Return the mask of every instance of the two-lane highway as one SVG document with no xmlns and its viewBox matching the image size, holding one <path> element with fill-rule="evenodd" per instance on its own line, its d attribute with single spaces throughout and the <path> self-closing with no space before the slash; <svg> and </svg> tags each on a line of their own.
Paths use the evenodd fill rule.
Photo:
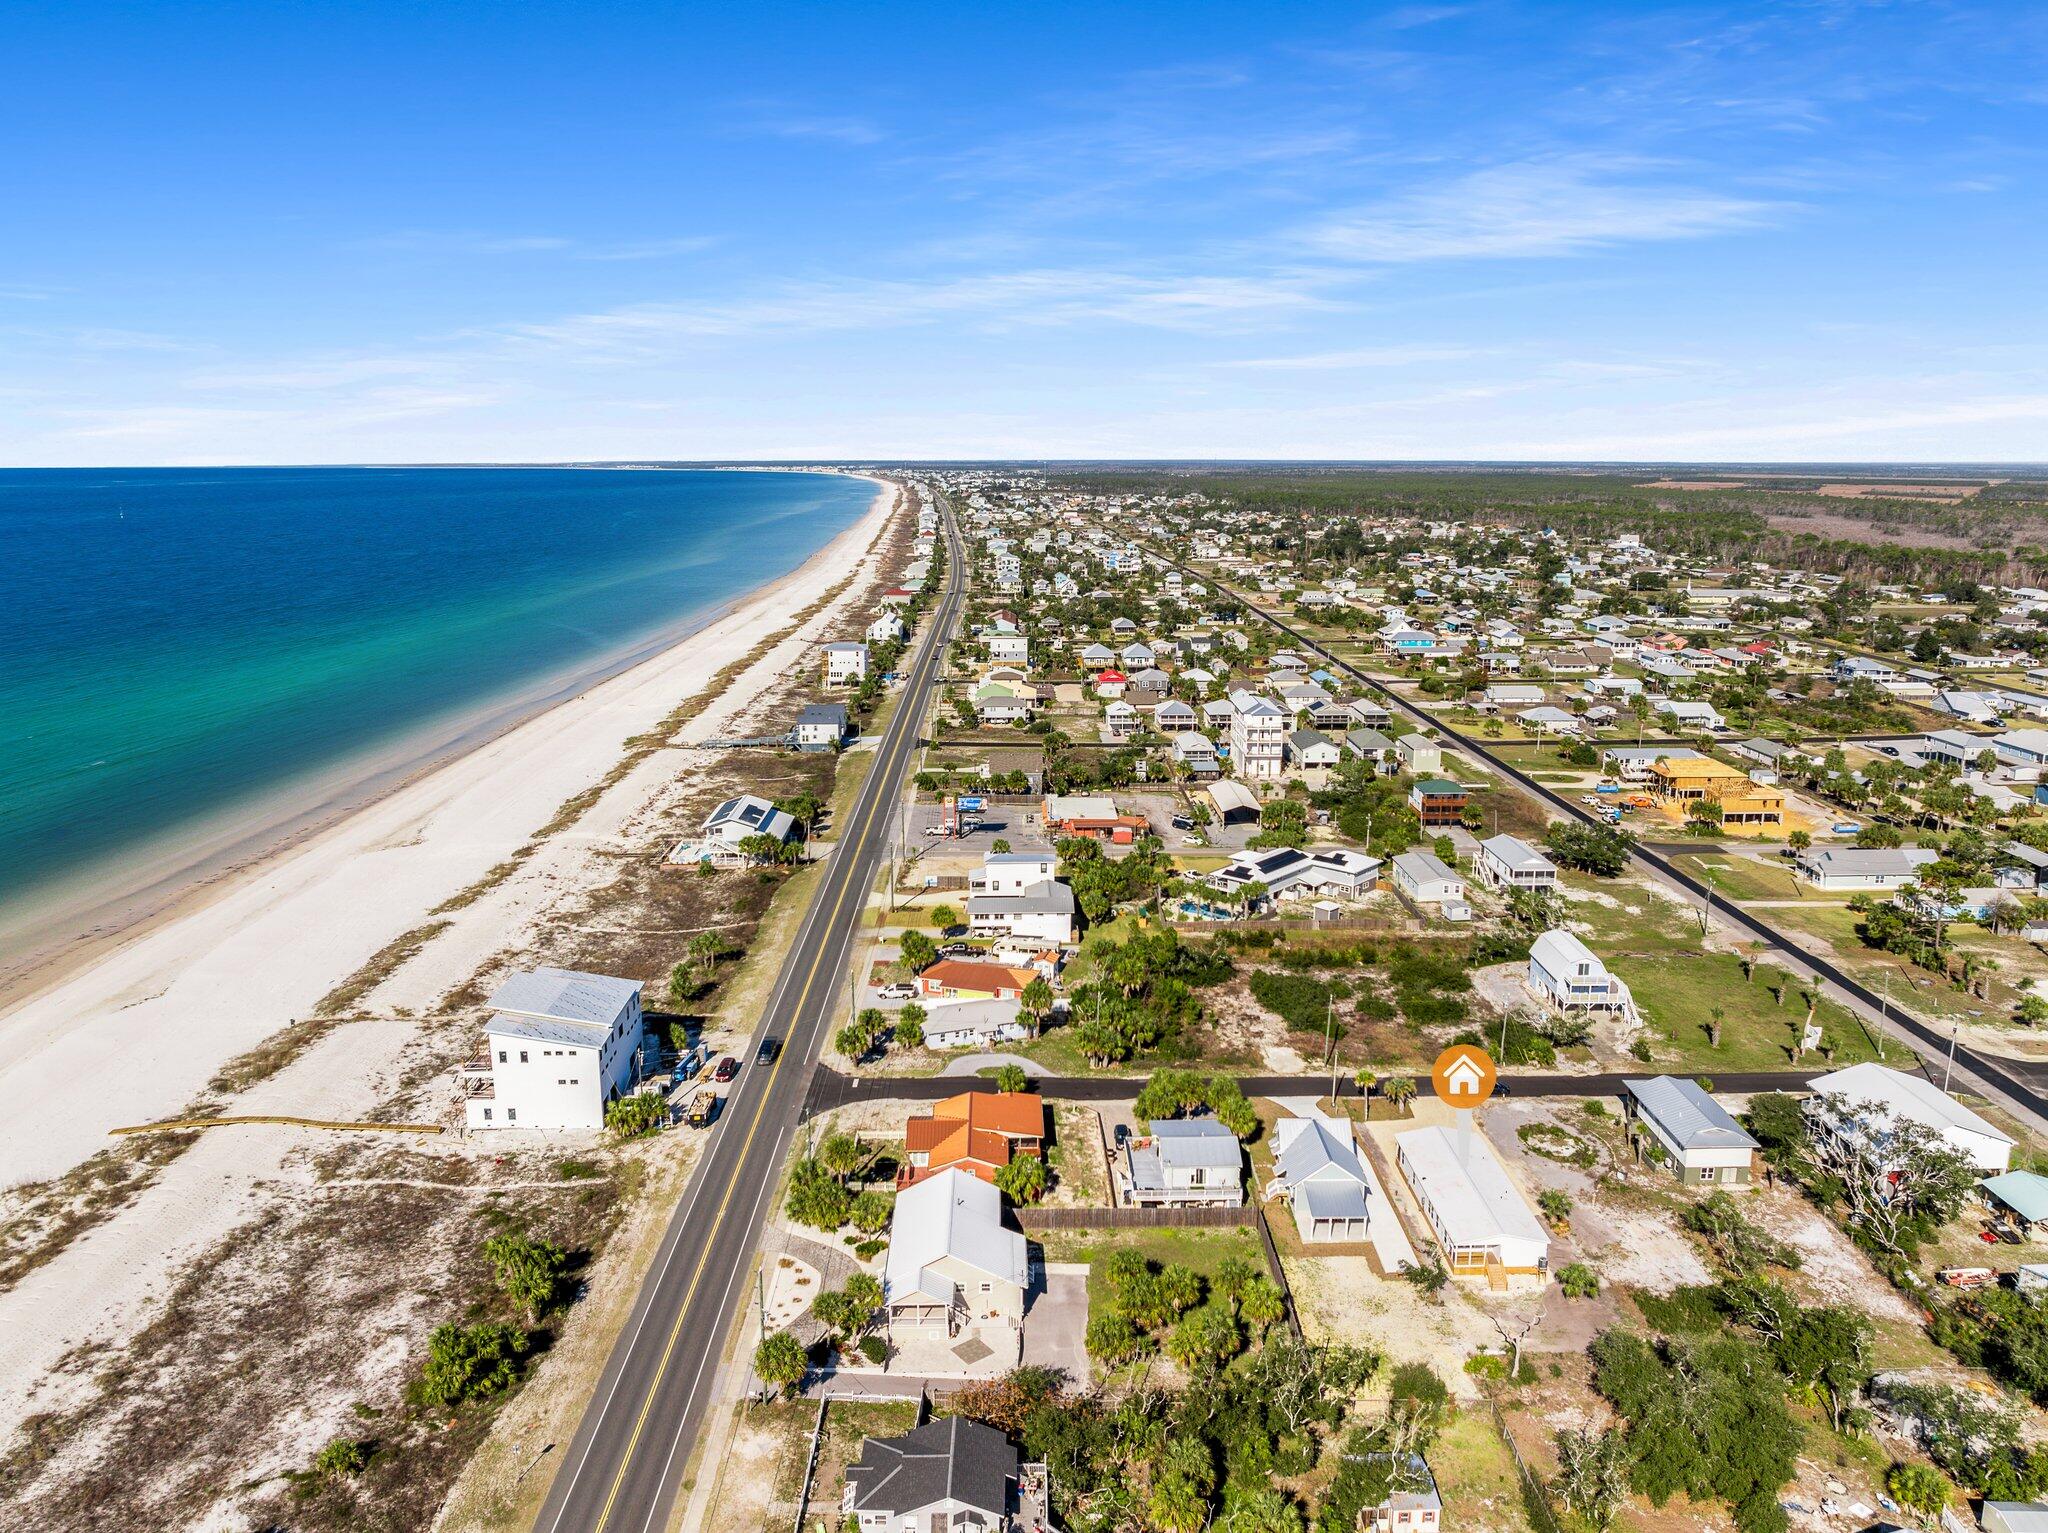
<svg viewBox="0 0 2048 1533">
<path fill-rule="evenodd" d="M 665 1527 L 696 1437 L 710 1407 L 725 1341 L 742 1302 L 768 1200 L 776 1187 L 858 928 L 894 823 L 893 809 L 915 751 L 940 661 L 963 607 L 965 551 L 949 509 L 941 508 L 948 554 L 946 586 L 901 685 L 896 708 L 860 792 L 835 833 L 833 848 L 756 1035 L 780 1035 L 785 1045 L 773 1066 L 747 1068 L 730 1095 L 656 1256 L 648 1278 L 552 1485 L 536 1527 L 543 1533 L 652 1533 Z"/>
</svg>

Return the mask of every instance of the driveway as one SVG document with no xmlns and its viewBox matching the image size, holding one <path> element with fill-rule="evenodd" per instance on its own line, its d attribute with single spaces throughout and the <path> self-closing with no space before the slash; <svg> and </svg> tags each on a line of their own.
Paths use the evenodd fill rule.
<svg viewBox="0 0 2048 1533">
<path fill-rule="evenodd" d="M 1077 1385 L 1085 1384 L 1089 1377 L 1089 1362 L 1085 1346 L 1085 1332 L 1088 1316 L 1087 1267 L 1076 1264 L 1055 1264 L 1045 1271 L 1042 1288 L 1030 1295 L 1025 1316 L 1022 1362 L 1027 1366 L 1041 1366 L 1062 1371 Z"/>
</svg>

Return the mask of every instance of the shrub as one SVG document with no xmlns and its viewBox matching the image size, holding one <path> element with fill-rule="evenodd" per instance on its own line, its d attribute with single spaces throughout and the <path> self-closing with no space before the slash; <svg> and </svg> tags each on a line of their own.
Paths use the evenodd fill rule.
<svg viewBox="0 0 2048 1533">
<path fill-rule="evenodd" d="M 1680 1286 L 1668 1295 L 1658 1295 L 1639 1290 L 1631 1290 L 1631 1297 L 1647 1322 L 1657 1331 L 1667 1334 L 1697 1333 L 1718 1330 L 1727 1322 L 1719 1284 Z"/>
<path fill-rule="evenodd" d="M 530 1239 L 523 1235 L 507 1233 L 489 1238 L 482 1249 L 486 1258 L 493 1266 L 499 1287 L 513 1303 L 526 1311 L 530 1320 L 538 1320 L 556 1301 L 568 1254 L 552 1243 Z"/>
<path fill-rule="evenodd" d="M 1558 1277 L 1561 1290 L 1568 1299 L 1589 1299 L 1597 1296 L 1599 1289 L 1598 1277 L 1593 1269 L 1584 1263 L 1573 1262 L 1559 1270 Z"/>
<path fill-rule="evenodd" d="M 885 1363 L 889 1355 L 888 1343 L 881 1336 L 872 1334 L 862 1338 L 859 1344 L 859 1350 L 863 1357 L 871 1364 L 878 1367 Z"/>
<path fill-rule="evenodd" d="M 658 1092 L 641 1092 L 617 1099 L 607 1104 L 604 1114 L 606 1128 L 622 1140 L 644 1137 L 659 1129 L 666 1119 L 666 1103 Z"/>
<path fill-rule="evenodd" d="M 313 1463 L 313 1472 L 322 1477 L 332 1479 L 351 1478 L 360 1474 L 368 1465 L 372 1451 L 369 1443 L 338 1437 L 322 1448 Z"/>
<path fill-rule="evenodd" d="M 416 1403 L 430 1408 L 453 1409 L 464 1403 L 502 1393 L 515 1383 L 531 1344 L 528 1334 L 513 1325 L 486 1323 L 465 1327 L 450 1323 L 438 1327 L 430 1336 L 427 1362 L 410 1391 Z"/>
</svg>

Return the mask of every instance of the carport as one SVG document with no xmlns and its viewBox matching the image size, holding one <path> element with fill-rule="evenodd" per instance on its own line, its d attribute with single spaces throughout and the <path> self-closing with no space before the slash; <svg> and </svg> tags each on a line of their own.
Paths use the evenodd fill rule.
<svg viewBox="0 0 2048 1533">
<path fill-rule="evenodd" d="M 1255 794 L 1241 782 L 1229 779 L 1220 779 L 1203 785 L 1197 790 L 1206 797 L 1214 809 L 1219 823 L 1224 825 L 1257 821 L 1260 813 L 1259 802 Z"/>
</svg>

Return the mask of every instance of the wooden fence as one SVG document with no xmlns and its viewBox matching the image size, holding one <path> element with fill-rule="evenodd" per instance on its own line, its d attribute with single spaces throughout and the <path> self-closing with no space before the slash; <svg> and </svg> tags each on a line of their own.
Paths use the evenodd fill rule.
<svg viewBox="0 0 2048 1533">
<path fill-rule="evenodd" d="M 1072 1208 L 1027 1208 L 1016 1211 L 1024 1231 L 1129 1228 L 1250 1226 L 1257 1221 L 1257 1211 L 1251 1208 L 1185 1207 L 1076 1207 Z"/>
</svg>

